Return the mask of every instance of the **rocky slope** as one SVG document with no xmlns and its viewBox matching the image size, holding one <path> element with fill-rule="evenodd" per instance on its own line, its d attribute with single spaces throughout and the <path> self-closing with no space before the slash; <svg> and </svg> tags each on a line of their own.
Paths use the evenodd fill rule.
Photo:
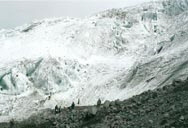
<svg viewBox="0 0 188 128">
<path fill-rule="evenodd" d="M 106 101 L 102 104 L 97 106 L 86 106 L 71 108 L 73 109 L 67 108 L 61 109 L 60 113 L 55 114 L 55 110 L 45 110 L 39 114 L 31 116 L 30 118 L 21 122 L 17 122 L 13 121 L 13 120 L 9 123 L 0 124 L 1 128 L 7 128 L 11 127 L 12 128 L 187 128 L 188 126 L 188 80 L 184 81 L 176 80 L 170 85 L 168 85 L 162 88 L 151 91 L 147 91 L 139 95 L 133 97 L 127 100 L 121 101 L 118 100 L 110 102 L 111 101 Z"/>
<path fill-rule="evenodd" d="M 173 79 L 180 79 L 185 80 L 188 73 L 188 0 L 161 0 L 154 2 L 147 3 L 134 7 L 109 10 L 88 18 L 82 19 L 66 18 L 46 19 L 16 28 L 13 30 L 0 30 L 0 61 L 0 122 L 7 121 L 13 118 L 17 120 L 21 120 L 30 116 L 30 114 L 37 113 L 46 108 L 54 108 L 57 104 L 62 107 L 69 106 L 73 101 L 75 102 L 79 99 L 82 106 L 95 104 L 99 98 L 103 101 L 108 100 L 112 101 L 118 99 L 123 100 L 139 94 L 150 89 L 151 90 L 161 87 L 172 82 Z"/>
</svg>

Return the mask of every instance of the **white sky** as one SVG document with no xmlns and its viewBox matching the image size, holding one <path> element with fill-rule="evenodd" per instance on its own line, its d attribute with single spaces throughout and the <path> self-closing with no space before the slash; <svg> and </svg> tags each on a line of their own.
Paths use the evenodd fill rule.
<svg viewBox="0 0 188 128">
<path fill-rule="evenodd" d="M 17 26 L 19 26 L 23 24 L 28 23 L 36 19 L 48 18 L 53 17 L 68 17 L 66 16 L 73 17 L 83 17 L 108 9 L 113 8 L 117 8 L 131 6 L 153 0 L 0 0 L 0 29 L 3 28 L 13 28 Z"/>
</svg>

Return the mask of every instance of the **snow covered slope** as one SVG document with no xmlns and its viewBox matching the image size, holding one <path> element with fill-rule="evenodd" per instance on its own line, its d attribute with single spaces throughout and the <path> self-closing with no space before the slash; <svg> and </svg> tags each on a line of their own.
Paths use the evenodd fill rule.
<svg viewBox="0 0 188 128">
<path fill-rule="evenodd" d="M 97 99 L 106 100 L 125 99 L 149 89 L 154 89 L 165 85 L 171 83 L 173 79 L 185 79 L 188 75 L 188 0 L 164 0 L 144 4 L 139 6 L 121 9 L 114 9 L 103 12 L 91 17 L 83 19 L 67 18 L 45 19 L 41 21 L 36 21 L 30 24 L 10 30 L 0 30 L 0 88 L 0 121 L 5 121 L 14 118 L 19 119 L 26 118 L 32 114 L 45 108 L 52 108 L 57 104 L 62 106 L 68 106 L 74 101 L 76 104 L 79 98 L 81 105 L 86 105 L 95 104 Z"/>
</svg>

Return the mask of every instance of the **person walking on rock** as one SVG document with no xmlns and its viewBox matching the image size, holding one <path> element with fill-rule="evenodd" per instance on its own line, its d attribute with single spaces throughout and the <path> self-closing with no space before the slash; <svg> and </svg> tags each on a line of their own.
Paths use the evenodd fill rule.
<svg viewBox="0 0 188 128">
<path fill-rule="evenodd" d="M 59 111 L 57 104 L 55 107 L 55 113 L 56 115 Z"/>
<path fill-rule="evenodd" d="M 74 109 L 75 108 L 75 104 L 74 101 L 71 105 L 71 109 Z"/>
<path fill-rule="evenodd" d="M 98 99 L 97 104 L 97 106 L 100 106 L 101 105 L 101 101 L 102 100 Z"/>
</svg>

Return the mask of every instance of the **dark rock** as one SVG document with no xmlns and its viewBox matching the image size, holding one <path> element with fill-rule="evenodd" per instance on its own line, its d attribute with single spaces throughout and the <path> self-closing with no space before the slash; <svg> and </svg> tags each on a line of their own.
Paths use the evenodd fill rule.
<svg viewBox="0 0 188 128">
<path fill-rule="evenodd" d="M 182 121 L 185 119 L 184 116 L 181 116 L 180 119 Z"/>
<path fill-rule="evenodd" d="M 94 106 L 93 105 L 89 111 L 90 114 L 95 115 L 96 115 L 98 110 L 97 111 L 97 107 Z"/>
<path fill-rule="evenodd" d="M 175 86 L 172 84 L 156 90 L 150 91 L 145 92 L 139 95 L 123 101 L 116 100 L 111 102 L 107 101 L 99 107 L 95 105 L 93 106 L 78 106 L 73 109 L 69 107 L 71 111 L 66 108 L 61 110 L 61 114 L 54 114 L 54 110 L 46 109 L 39 114 L 31 116 L 29 119 L 19 122 L 14 122 L 11 128 L 64 128 L 68 127 L 73 128 L 85 128 L 83 127 L 92 128 L 111 128 L 109 127 L 118 128 L 174 128 L 172 127 L 179 128 L 188 128 L 188 103 L 187 101 L 188 97 L 188 93 L 186 89 L 188 85 L 188 81 L 182 81 Z M 0 123 L 0 127 L 5 128 L 9 128 L 11 123 Z M 163 90 L 165 87 L 165 91 Z"/>
<path fill-rule="evenodd" d="M 105 108 L 108 108 L 110 105 L 110 101 L 106 100 L 103 105 L 104 105 Z"/>
<path fill-rule="evenodd" d="M 169 116 L 168 112 L 167 114 L 166 112 L 164 115 L 165 118 L 168 118 Z"/>
<path fill-rule="evenodd" d="M 115 101 L 112 101 L 110 104 L 110 106 L 115 106 Z"/>
<path fill-rule="evenodd" d="M 175 37 L 175 35 L 173 35 L 170 39 L 171 42 L 174 41 Z"/>
<path fill-rule="evenodd" d="M 178 86 L 183 83 L 182 82 L 181 80 L 173 80 L 172 85 L 174 86 Z"/>
<path fill-rule="evenodd" d="M 153 124 L 153 120 L 149 120 L 149 123 Z"/>
<path fill-rule="evenodd" d="M 153 92 L 152 94 L 152 98 L 157 98 L 158 95 L 157 92 Z"/>
<path fill-rule="evenodd" d="M 121 103 L 122 102 L 118 99 L 116 100 L 115 101 L 115 105 L 120 105 Z"/>
<path fill-rule="evenodd" d="M 160 125 L 165 125 L 167 122 L 166 118 L 165 120 L 164 118 L 160 123 Z"/>
</svg>

